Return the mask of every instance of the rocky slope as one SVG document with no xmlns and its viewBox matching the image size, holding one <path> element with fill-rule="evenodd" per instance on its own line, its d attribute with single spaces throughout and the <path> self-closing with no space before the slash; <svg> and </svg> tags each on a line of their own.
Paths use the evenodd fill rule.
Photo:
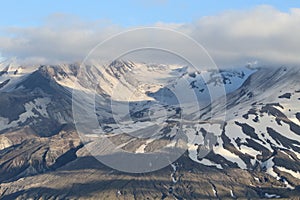
<svg viewBox="0 0 300 200">
<path fill-rule="evenodd" d="M 9 65 L 1 65 L 0 80 L 1 87 L 0 108 L 0 194 L 3 199 L 40 199 L 192 199 L 283 198 L 290 199 L 299 197 L 300 171 L 300 148 L 299 137 L 300 133 L 299 106 L 300 95 L 299 72 L 298 68 L 264 68 L 258 69 L 242 68 L 234 70 L 196 72 L 190 70 L 185 66 L 151 65 L 120 61 L 112 62 L 105 70 L 98 67 L 86 66 L 83 71 L 76 65 L 41 66 L 38 70 L 23 74 L 8 81 L 7 77 L 18 74 L 9 74 Z M 96 112 L 98 121 L 104 129 L 106 136 L 116 145 L 129 152 L 140 154 L 151 152 L 161 146 L 167 146 L 176 134 L 170 130 L 179 126 L 178 119 L 184 119 L 181 125 L 185 135 L 188 149 L 180 158 L 168 166 L 155 172 L 138 174 L 123 173 L 105 166 L 97 161 L 87 150 L 79 137 L 73 124 L 72 101 L 72 89 L 77 89 L 89 95 L 91 85 L 97 93 Z M 133 123 L 121 126 L 113 120 L 113 111 L 109 106 L 112 100 L 119 107 L 125 100 L 129 101 L 129 115 Z M 157 129 L 159 138 L 138 138 L 124 132 L 150 126 L 152 120 L 158 121 L 167 119 L 167 123 Z M 223 97 L 210 104 L 208 88 L 214 88 L 218 92 L 224 83 L 227 95 L 225 104 Z M 188 90 L 196 94 L 196 101 L 201 101 L 199 110 L 192 109 L 195 102 L 187 98 L 179 102 L 177 96 Z M 87 132 L 88 142 L 85 146 L 92 145 L 95 133 Z M 124 94 L 113 94 L 116 87 Z M 181 108 L 187 110 L 187 116 L 182 116 Z M 203 149 L 212 149 L 204 155 Z"/>
</svg>

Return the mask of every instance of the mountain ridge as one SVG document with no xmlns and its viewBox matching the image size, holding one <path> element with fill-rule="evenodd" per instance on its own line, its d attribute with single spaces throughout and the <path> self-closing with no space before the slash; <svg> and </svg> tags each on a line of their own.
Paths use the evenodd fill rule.
<svg viewBox="0 0 300 200">
<path fill-rule="evenodd" d="M 204 98 L 202 89 L 207 90 L 199 76 L 209 77 L 208 82 L 217 88 L 221 84 L 226 84 L 226 103 L 212 102 L 203 105 L 201 112 L 189 111 L 192 117 L 188 118 L 191 122 L 187 123 L 183 120 L 182 129 L 187 137 L 188 149 L 180 159 L 172 164 L 171 171 L 168 167 L 141 177 L 145 181 L 149 176 L 156 180 L 159 174 L 167 172 L 171 178 L 162 187 L 153 182 L 157 197 L 174 198 L 193 196 L 207 198 L 244 197 L 251 196 L 255 198 L 292 197 L 298 194 L 300 165 L 296 164 L 300 161 L 299 137 L 300 133 L 299 109 L 299 73 L 297 69 L 285 67 L 267 69 L 263 68 L 247 71 L 222 70 L 220 75 L 214 75 L 215 72 L 187 72 L 184 66 L 176 66 L 137 64 L 132 62 L 129 66 L 115 68 L 115 72 L 106 73 L 101 69 L 90 66 L 82 70 L 79 65 L 40 66 L 38 70 L 20 77 L 20 81 L 16 81 L 0 88 L 0 121 L 1 133 L 0 156 L 1 176 L 7 173 L 1 181 L 0 194 L 5 197 L 31 197 L 43 190 L 48 198 L 59 195 L 62 199 L 73 194 L 62 196 L 61 191 L 44 189 L 49 187 L 55 188 L 55 180 L 64 185 L 61 179 L 54 178 L 65 170 L 73 170 L 82 165 L 81 161 L 87 159 L 94 163 L 93 159 L 76 132 L 72 110 L 72 89 L 79 85 L 81 89 L 91 85 L 97 90 L 96 115 L 108 138 L 116 145 L 124 144 L 124 149 L 136 154 L 150 152 L 160 147 L 158 142 L 147 138 L 135 138 L 122 132 L 123 128 L 116 125 L 112 110 L 108 106 L 111 100 L 118 106 L 124 103 L 133 86 L 139 85 L 139 79 L 130 79 L 138 74 L 159 73 L 168 78 L 160 83 L 152 77 L 153 82 L 141 87 L 139 93 L 146 96 L 137 96 L 129 102 L 130 111 L 129 116 L 134 120 L 134 124 L 129 126 L 134 130 L 141 126 L 147 127 L 151 120 L 176 120 L 181 118 L 180 102 L 167 100 L 176 98 L 176 94 L 182 92 L 182 80 L 187 80 L 187 88 L 198 95 L 197 100 Z M 113 180 L 108 178 L 107 182 L 112 186 L 107 192 L 108 198 L 129 197 L 133 192 L 130 186 L 118 186 L 124 189 L 113 188 Z M 100 165 L 91 172 L 97 174 L 95 180 L 105 178 L 103 174 L 111 170 L 115 173 L 126 179 L 132 176 Z M 114 98 L 111 88 L 118 86 L 118 79 L 129 90 L 124 90 L 125 99 Z M 170 127 L 177 127 L 176 123 L 169 123 L 158 130 L 158 135 L 174 137 Z M 227 185 L 209 174 L 208 182 L 196 186 L 197 181 L 204 181 L 205 177 L 202 170 L 215 173 L 226 180 Z M 251 181 L 247 182 L 232 175 L 230 171 L 240 172 L 243 178 L 250 177 Z M 35 179 L 41 186 L 45 177 L 52 181 L 35 191 Z M 169 97 L 165 99 L 160 91 L 171 88 Z M 184 188 L 185 183 L 198 190 L 196 194 Z M 90 133 L 85 137 L 89 138 L 88 144 L 92 144 L 95 133 Z M 231 182 L 231 175 L 242 185 L 242 189 Z M 70 184 L 77 182 L 70 175 L 64 174 Z M 124 61 L 112 63 L 111 67 L 124 64 Z M 194 180 L 189 174 L 191 170 L 199 179 Z M 112 80 L 105 85 L 94 81 L 95 77 L 101 83 Z M 135 193 L 142 198 L 146 198 L 147 194 Z M 80 173 L 73 176 L 84 180 Z M 205 143 L 208 139 L 216 143 L 209 143 L 210 147 Z M 167 108 L 167 115 L 160 114 Z M 225 122 L 217 121 L 225 116 Z M 83 94 L 89 94 L 89 90 L 84 90 Z M 209 153 L 202 150 L 209 147 Z M 30 183 L 27 188 L 21 184 Z M 86 181 L 91 181 L 87 174 Z M 146 183 L 145 188 L 152 188 Z M 82 79 L 74 83 L 78 77 Z M 205 185 L 210 186 L 209 192 Z M 4 90 L 7 85 L 10 90 Z M 89 197 L 81 195 L 83 199 Z M 163 99 L 158 99 L 161 94 Z M 226 109 L 226 113 L 220 112 Z M 231 189 L 226 187 L 233 185 Z"/>
</svg>

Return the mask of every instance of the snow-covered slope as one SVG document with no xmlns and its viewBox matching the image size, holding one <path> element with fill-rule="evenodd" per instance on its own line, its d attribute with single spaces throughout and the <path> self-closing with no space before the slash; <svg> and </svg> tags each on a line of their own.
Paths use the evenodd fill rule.
<svg viewBox="0 0 300 200">
<path fill-rule="evenodd" d="M 27 125 L 38 126 L 38 130 L 44 131 L 42 123 L 57 127 L 63 124 L 72 122 L 71 98 L 71 92 L 76 89 L 89 95 L 96 91 L 97 96 L 96 109 L 100 124 L 105 128 L 105 132 L 121 133 L 125 130 L 135 131 L 142 127 L 147 128 L 158 122 L 164 122 L 167 118 L 180 119 L 182 111 L 182 107 L 186 106 L 186 117 L 191 112 L 195 112 L 194 105 L 199 103 L 202 107 L 207 106 L 210 102 L 208 87 L 213 88 L 217 91 L 223 87 L 228 92 L 238 88 L 254 70 L 245 67 L 234 70 L 223 70 L 220 74 L 215 71 L 196 71 L 186 66 L 155 64 L 136 63 L 128 61 L 115 61 L 106 67 L 96 64 L 92 66 L 81 66 L 77 64 L 43 65 L 33 72 L 34 67 L 26 68 L 10 61 L 1 62 L 1 94 L 0 117 L 1 131 Z M 129 113 L 121 114 L 113 108 L 120 108 L 129 105 Z M 167 126 L 166 122 L 159 128 L 159 132 L 164 133 Z M 122 121 L 124 125 L 116 124 L 116 116 Z M 79 102 L 81 109 L 85 109 L 83 103 Z M 197 98 L 193 98 L 186 94 L 193 94 Z M 197 113 L 194 118 L 198 117 L 201 113 Z M 131 121 L 126 122 L 129 116 Z M 50 135 L 56 132 L 53 129 Z M 181 100 L 177 100 L 181 94 Z"/>
<path fill-rule="evenodd" d="M 293 146 L 287 146 L 292 141 L 297 141 L 298 137 L 299 115 L 297 104 L 300 97 L 297 79 L 298 71 L 284 68 L 276 69 L 260 69 L 258 73 L 248 67 L 232 70 L 196 72 L 186 66 L 168 65 L 160 65 L 119 61 L 115 61 L 105 68 L 100 66 L 87 66 L 79 68 L 77 64 L 70 65 L 42 66 L 36 72 L 23 74 L 19 71 L 22 67 L 16 67 L 15 73 L 11 73 L 16 65 L 2 63 L 2 80 L 8 77 L 15 80 L 14 84 L 4 86 L 2 89 L 6 94 L 1 96 L 2 102 L 8 102 L 18 95 L 23 96 L 19 106 L 8 112 L 4 107 L 5 103 L 1 103 L 2 109 L 0 121 L 2 131 L 8 129 L 29 124 L 42 124 L 41 122 L 64 124 L 72 122 L 71 105 L 71 95 L 70 91 L 80 85 L 79 89 L 88 90 L 93 86 L 101 98 L 97 108 L 100 123 L 106 133 L 120 134 L 126 132 L 134 132 L 142 129 L 146 134 L 153 131 L 153 123 L 161 122 L 161 126 L 155 129 L 160 137 L 174 137 L 176 133 L 176 121 L 185 119 L 182 114 L 181 101 L 179 103 L 176 95 L 185 93 L 189 90 L 196 95 L 198 101 L 209 100 L 208 84 L 217 91 L 224 86 L 227 93 L 227 109 L 226 122 L 219 122 L 214 124 L 210 118 L 211 114 L 215 117 L 224 115 L 224 113 L 210 113 L 209 101 L 203 104 L 203 113 L 199 113 L 182 125 L 183 129 L 188 137 L 189 152 L 193 160 L 222 168 L 232 166 L 243 168 L 255 168 L 259 163 L 261 167 L 274 153 L 274 148 L 286 148 L 295 155 L 299 155 L 297 143 Z M 217 141 L 209 157 L 199 161 L 197 157 L 201 158 L 199 148 L 205 146 L 206 135 L 211 135 Z M 119 115 L 110 108 L 111 102 L 117 107 L 129 102 L 129 113 L 125 115 Z M 143 142 L 133 151 L 144 152 L 153 144 L 153 137 Z M 64 104 L 68 106 L 57 112 L 53 112 L 53 108 Z M 223 110 L 223 108 L 217 109 L 221 104 L 213 103 L 214 111 Z M 284 138 L 276 139 L 274 135 L 285 132 Z M 123 123 L 116 123 L 116 116 Z M 202 122 L 210 119 L 212 124 Z M 184 103 L 190 103 L 188 97 Z M 191 102 L 191 109 L 195 102 Z M 195 113 L 191 110 L 191 115 Z M 279 142 L 284 140 L 289 142 Z"/>
<path fill-rule="evenodd" d="M 186 66 L 138 63 L 126 61 L 115 61 L 105 68 L 101 65 L 83 66 L 76 64 L 44 65 L 33 71 L 14 63 L 2 62 L 0 67 L 0 134 L 5 133 L 0 144 L 1 151 L 4 155 L 7 149 L 14 145 L 8 137 L 9 133 L 28 126 L 31 134 L 38 138 L 42 137 L 60 139 L 59 132 L 67 125 L 73 124 L 72 100 L 78 106 L 83 118 L 82 123 L 89 122 L 89 116 L 85 117 L 86 108 L 92 107 L 92 111 L 96 110 L 97 119 L 102 129 L 87 130 L 86 137 L 91 141 L 102 133 L 119 149 L 136 154 L 141 154 L 158 151 L 162 147 L 169 148 L 176 145 L 175 137 L 180 129 L 184 134 L 187 147 L 190 165 L 197 170 L 199 165 L 212 166 L 212 170 L 227 173 L 229 169 L 233 169 L 242 171 L 246 170 L 252 175 L 257 172 L 268 175 L 262 180 L 263 176 L 251 178 L 259 183 L 267 181 L 271 175 L 287 188 L 293 189 L 300 184 L 300 83 L 299 79 L 300 71 L 296 68 L 270 68 L 252 69 L 248 67 L 217 71 L 196 71 Z M 82 100 L 85 96 L 92 97 L 96 92 L 95 105 L 72 98 L 72 91 L 82 91 Z M 172 173 L 172 184 L 180 183 L 180 176 L 182 165 L 174 163 Z M 221 99 L 214 102 L 210 102 L 210 92 L 214 92 Z M 273 189 L 271 193 L 263 193 L 260 197 L 270 197 L 275 195 Z M 226 105 L 221 91 L 224 86 L 226 93 Z M 213 193 L 217 194 L 220 190 L 212 185 Z M 235 196 L 236 191 L 230 193 L 231 197 Z M 16 138 L 25 133 L 18 132 Z M 196 104 L 200 104 L 200 108 L 195 108 Z M 188 94 L 194 94 L 192 99 Z"/>
<path fill-rule="evenodd" d="M 25 67 L 17 65 L 17 69 L 12 75 L 11 71 L 15 65 L 10 64 L 5 67 L 5 71 L 3 78 L 9 78 L 9 83 L 0 90 L 0 131 L 1 133 L 27 126 L 31 126 L 36 133 L 41 136 L 47 136 L 55 134 L 58 132 L 63 124 L 71 123 L 72 121 L 71 101 L 72 97 L 70 92 L 50 78 L 48 73 L 45 72 L 42 67 L 37 70 L 33 70 L 33 72 L 29 72 L 29 69 L 24 70 L 24 73 L 18 72 Z"/>
<path fill-rule="evenodd" d="M 255 73 L 245 82 L 241 88 L 227 95 L 227 120 L 218 128 L 211 129 L 211 133 L 218 137 L 212 151 L 203 159 L 197 159 L 197 151 L 203 144 L 197 145 L 198 148 L 190 149 L 190 155 L 193 160 L 203 164 L 215 166 L 219 168 L 238 167 L 244 169 L 259 170 L 264 170 L 279 180 L 286 181 L 286 177 L 292 176 L 300 178 L 297 174 L 300 170 L 300 120 L 299 116 L 300 106 L 300 79 L 299 81 L 300 71 L 296 68 L 288 68 L 283 67 L 279 68 L 261 69 Z M 193 132 L 197 131 L 203 134 L 207 131 L 205 127 L 200 125 L 197 129 L 189 130 Z M 226 114 L 217 112 L 212 115 L 216 116 Z M 285 184 L 289 187 L 289 183 L 293 183 L 292 178 Z M 211 106 L 218 107 L 218 101 Z M 206 119 L 208 118 L 204 115 L 201 117 Z"/>
<path fill-rule="evenodd" d="M 218 98 L 222 95 L 221 91 L 225 86 L 225 91 L 230 92 L 238 88 L 246 80 L 248 76 L 256 71 L 247 67 L 240 68 L 233 70 L 213 71 L 197 71 L 190 67 L 186 66 L 154 64 L 136 63 L 128 61 L 115 61 L 105 68 L 97 65 L 93 66 L 85 66 L 78 70 L 77 81 L 75 85 L 65 84 L 74 78 L 70 74 L 62 76 L 58 74 L 54 76 L 59 83 L 70 88 L 85 88 L 78 91 L 80 92 L 75 91 L 76 96 L 93 96 L 89 93 L 95 89 L 97 94 L 101 100 L 99 104 L 96 108 L 100 123 L 105 132 L 121 133 L 125 131 L 135 132 L 143 127 L 145 132 L 148 127 L 150 132 L 153 131 L 152 127 L 159 122 L 161 126 L 158 131 L 163 133 L 169 123 L 161 123 L 167 120 L 173 120 L 177 121 L 180 119 L 198 120 L 200 115 L 200 109 L 210 104 L 210 92 L 215 92 Z M 81 121 L 90 117 L 87 116 L 78 120 Z M 82 106 L 79 102 L 76 106 Z M 129 112 L 122 112 L 127 110 Z"/>
<path fill-rule="evenodd" d="M 157 64 L 136 63 L 129 61 L 116 60 L 106 67 L 98 64 L 81 66 L 75 64 L 71 65 L 44 66 L 49 74 L 53 77 L 56 82 L 65 87 L 72 89 L 80 87 L 80 89 L 90 89 L 110 97 L 113 101 L 141 101 L 158 99 L 155 94 L 166 88 L 172 89 L 173 93 L 180 92 L 186 89 L 192 89 L 197 96 L 205 96 L 209 95 L 206 84 L 213 85 L 216 90 L 220 87 L 224 87 L 225 85 L 226 92 L 230 92 L 240 87 L 250 74 L 254 73 L 257 70 L 246 67 L 242 67 L 231 70 L 225 70 L 217 71 L 213 70 L 209 71 L 197 71 L 191 67 L 175 65 Z M 189 88 L 182 88 L 184 84 Z"/>
<path fill-rule="evenodd" d="M 34 66 L 26 67 L 20 65 L 13 59 L 9 60 L 5 60 L 0 63 L 0 91 L 3 92 L 9 91 L 14 89 L 14 86 L 19 82 L 23 80 L 27 76 L 37 69 L 38 68 Z"/>
</svg>

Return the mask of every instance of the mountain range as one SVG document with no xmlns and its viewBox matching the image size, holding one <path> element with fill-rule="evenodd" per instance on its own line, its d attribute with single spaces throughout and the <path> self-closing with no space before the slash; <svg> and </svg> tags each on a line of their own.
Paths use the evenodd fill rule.
<svg viewBox="0 0 300 200">
<path fill-rule="evenodd" d="M 76 64 L 45 65 L 26 67 L 10 61 L 1 62 L 0 67 L 0 194 L 2 199 L 183 199 L 262 199 L 267 198 L 296 199 L 300 194 L 299 186 L 300 182 L 300 71 L 294 67 L 254 67 L 250 65 L 236 68 L 217 70 L 196 70 L 188 66 L 146 63 L 138 63 L 130 61 L 117 60 L 104 67 L 100 64 L 88 65 Z M 166 149 L 176 147 L 178 130 L 182 131 L 186 148 L 168 164 L 161 166 L 156 163 L 151 163 L 150 172 L 142 170 L 150 163 L 140 163 L 138 168 L 132 167 L 126 171 L 118 170 L 127 165 L 118 163 L 116 167 L 107 166 L 97 160 L 91 149 L 102 135 L 109 140 L 117 150 L 129 152 L 130 155 L 161 154 Z M 98 133 L 93 126 L 81 126 L 92 122 L 94 116 L 99 125 Z M 107 145 L 100 145 L 98 150 L 109 157 L 111 152 L 106 152 Z M 131 173 L 135 169 L 138 173 Z"/>
</svg>

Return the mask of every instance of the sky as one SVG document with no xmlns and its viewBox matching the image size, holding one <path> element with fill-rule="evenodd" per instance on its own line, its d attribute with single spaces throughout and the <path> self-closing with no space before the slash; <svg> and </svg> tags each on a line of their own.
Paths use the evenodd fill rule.
<svg viewBox="0 0 300 200">
<path fill-rule="evenodd" d="M 31 63 L 35 62 L 40 63 L 71 62 L 83 59 L 88 52 L 97 44 L 114 34 L 137 27 L 152 26 L 167 27 L 188 35 L 203 45 L 219 65 L 235 65 L 258 60 L 263 63 L 270 64 L 274 63 L 295 65 L 300 64 L 300 46 L 298 36 L 300 32 L 300 2 L 296 0 L 274 0 L 270 1 L 254 0 L 248 1 L 233 0 L 229 1 L 221 0 L 212 0 L 208 1 L 198 0 L 183 1 L 177 0 L 121 0 L 102 1 L 92 0 L 88 1 L 70 0 L 62 0 L 58 1 L 50 0 L 39 1 L 35 0 L 21 1 L 13 0 L 7 1 L 1 0 L 0 25 L 0 54 L 6 57 L 15 56 L 25 62 Z"/>
<path fill-rule="evenodd" d="M 106 1 L 92 0 L 87 1 L 77 0 L 43 0 L 45 1 L 33 0 L 22 1 L 16 0 L 5 1 L 1 1 L 0 26 L 19 26 L 38 25 L 42 24 L 44 19 L 53 14 L 58 13 L 62 13 L 77 16 L 85 20 L 101 20 L 127 27 L 132 26 L 150 25 L 157 22 L 174 23 L 185 23 L 194 21 L 201 17 L 218 14 L 218 13 L 230 10 L 245 10 L 260 5 L 266 4 L 285 12 L 294 7 L 299 7 L 300 4 L 298 0 L 274 0 L 270 1 L 256 0 L 233 0 L 229 1 L 223 0 L 211 0 L 207 1 L 201 0 L 191 0 L 187 1 L 177 0 L 115 0 Z"/>
</svg>

